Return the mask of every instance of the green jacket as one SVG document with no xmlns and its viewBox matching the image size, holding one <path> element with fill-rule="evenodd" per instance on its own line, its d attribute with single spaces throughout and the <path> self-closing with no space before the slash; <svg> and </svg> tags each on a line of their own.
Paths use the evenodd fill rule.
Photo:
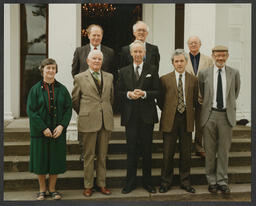
<svg viewBox="0 0 256 206">
<path fill-rule="evenodd" d="M 72 103 L 70 95 L 68 91 L 64 85 L 55 80 L 54 97 L 54 106 L 53 125 L 50 124 L 49 106 L 48 97 L 47 91 L 42 87 L 42 81 L 40 81 L 33 86 L 30 90 L 27 101 L 27 113 L 29 118 L 30 126 L 30 137 L 43 137 L 43 131 L 47 128 L 55 128 L 59 125 L 62 125 L 64 127 L 63 131 L 61 135 L 62 136 L 66 134 L 66 128 L 68 127 L 72 114 Z"/>
</svg>

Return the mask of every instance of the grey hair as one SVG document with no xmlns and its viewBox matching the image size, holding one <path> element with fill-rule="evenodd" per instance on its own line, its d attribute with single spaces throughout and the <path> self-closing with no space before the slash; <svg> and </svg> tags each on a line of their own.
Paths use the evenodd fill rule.
<svg viewBox="0 0 256 206">
<path fill-rule="evenodd" d="M 184 55 L 186 61 L 188 61 L 188 57 L 185 51 L 183 50 L 185 49 L 176 49 L 173 53 L 171 57 L 172 63 L 174 59 L 174 56 L 183 55 Z"/>
<path fill-rule="evenodd" d="M 149 26 L 143 21 L 137 21 L 133 26 L 133 32 L 135 32 L 138 24 L 141 23 L 145 24 L 147 29 L 147 32 L 149 32 Z"/>
<path fill-rule="evenodd" d="M 187 44 L 189 44 L 189 40 L 194 37 L 197 38 L 201 46 L 201 41 L 199 37 L 195 35 L 192 36 L 190 36 L 187 41 Z"/>
<path fill-rule="evenodd" d="M 99 50 L 91 50 L 88 55 L 87 58 L 87 59 L 91 59 L 92 55 L 95 54 L 100 54 L 102 57 L 102 61 L 103 59 L 103 53 Z"/>
<path fill-rule="evenodd" d="M 139 40 L 136 40 L 129 45 L 130 51 L 131 53 L 132 48 L 137 44 L 141 45 L 144 49 L 146 52 L 146 50 L 145 46 L 143 42 Z"/>
</svg>

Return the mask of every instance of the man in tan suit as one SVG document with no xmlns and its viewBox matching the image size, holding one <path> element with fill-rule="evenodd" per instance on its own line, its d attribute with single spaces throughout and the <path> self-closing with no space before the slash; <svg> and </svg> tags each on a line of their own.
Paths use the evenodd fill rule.
<svg viewBox="0 0 256 206">
<path fill-rule="evenodd" d="M 160 78 L 162 87 L 161 97 L 158 100 L 158 104 L 161 110 L 162 110 L 160 122 L 160 129 L 163 133 L 163 163 L 161 175 L 161 185 L 159 189 L 159 193 L 165 193 L 170 189 L 173 179 L 173 173 L 174 163 L 173 158 L 175 153 L 176 143 L 179 139 L 180 163 L 179 162 L 180 183 L 180 187 L 190 193 L 195 193 L 195 189 L 190 184 L 190 163 L 191 155 L 192 133 L 194 129 L 194 115 L 198 97 L 198 85 L 197 78 L 185 71 L 185 67 L 187 63 L 187 57 L 183 49 L 176 49 L 172 56 L 172 63 L 175 69 L 176 70 L 165 75 Z"/>
<path fill-rule="evenodd" d="M 196 36 L 192 36 L 188 39 L 187 43 L 190 51 L 189 53 L 188 62 L 186 66 L 186 71 L 193 75 L 197 77 L 199 72 L 200 71 L 209 67 L 213 66 L 213 62 L 211 58 L 201 53 L 200 54 L 201 40 Z M 195 113 L 195 154 L 204 158 L 205 156 L 205 152 L 202 146 L 202 129 L 200 126 L 200 121 L 201 105 L 202 101 L 199 93 L 199 104 Z"/>
<path fill-rule="evenodd" d="M 93 190 L 94 170 L 94 163 L 95 151 L 97 152 L 96 157 L 97 157 L 96 174 L 96 188 L 103 194 L 109 195 L 110 191 L 106 187 L 106 158 L 109 140 L 113 126 L 113 114 L 112 107 L 114 94 L 113 87 L 113 75 L 109 73 L 102 71 L 101 70 L 103 59 L 103 55 L 101 51 L 97 50 L 92 50 L 89 54 L 87 60 L 89 67 L 89 69 L 79 74 L 75 75 L 74 80 L 74 88 L 72 92 L 73 109 L 78 113 L 78 131 L 81 135 L 83 141 L 84 147 L 84 190 L 83 194 L 88 197 L 92 195 Z"/>
</svg>

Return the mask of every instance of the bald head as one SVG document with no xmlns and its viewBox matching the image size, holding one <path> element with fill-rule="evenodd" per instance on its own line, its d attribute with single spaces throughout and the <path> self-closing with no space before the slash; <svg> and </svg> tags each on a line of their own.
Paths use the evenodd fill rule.
<svg viewBox="0 0 256 206">
<path fill-rule="evenodd" d="M 198 54 L 201 46 L 201 41 L 198 36 L 193 36 L 189 37 L 189 38 L 187 42 L 189 49 L 191 54 L 195 56 L 196 55 Z"/>
</svg>

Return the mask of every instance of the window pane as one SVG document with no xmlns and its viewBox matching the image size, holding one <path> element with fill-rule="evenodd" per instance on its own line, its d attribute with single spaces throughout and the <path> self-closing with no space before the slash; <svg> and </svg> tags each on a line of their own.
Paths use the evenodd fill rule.
<svg viewBox="0 0 256 206">
<path fill-rule="evenodd" d="M 30 53 L 46 53 L 46 5 L 44 4 L 25 4 L 26 19 L 27 39 L 27 52 Z"/>
</svg>

